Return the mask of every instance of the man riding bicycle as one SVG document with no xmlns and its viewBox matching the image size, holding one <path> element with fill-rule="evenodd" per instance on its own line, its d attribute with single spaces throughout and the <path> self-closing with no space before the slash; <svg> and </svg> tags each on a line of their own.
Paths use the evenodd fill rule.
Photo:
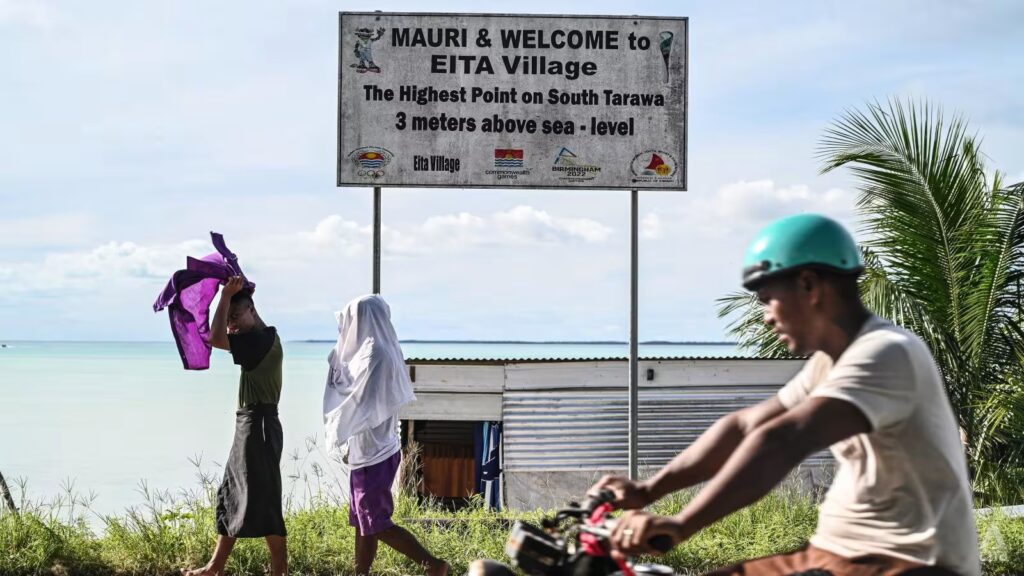
<svg viewBox="0 0 1024 576">
<path fill-rule="evenodd" d="M 654 476 L 641 482 L 610 476 L 601 479 L 591 490 L 611 489 L 617 506 L 628 510 L 618 521 L 609 539 L 617 556 L 651 553 L 648 543 L 653 536 L 666 535 L 679 544 L 704 527 L 766 495 L 806 458 L 829 446 L 837 464 L 835 478 L 820 507 L 817 529 L 806 546 L 790 553 L 748 561 L 711 573 L 717 575 L 806 574 L 859 575 L 940 574 L 979 575 L 980 563 L 968 471 L 956 421 L 939 372 L 927 346 L 917 336 L 867 311 L 860 298 L 857 279 L 864 268 L 860 252 L 849 233 L 834 220 L 809 214 L 780 219 L 762 230 L 750 245 L 744 258 L 743 285 L 764 304 L 764 321 L 794 355 L 811 355 L 802 370 L 770 399 L 722 417 Z M 638 510 L 666 495 L 706 481 L 694 498 L 675 516 L 657 516 Z"/>
</svg>

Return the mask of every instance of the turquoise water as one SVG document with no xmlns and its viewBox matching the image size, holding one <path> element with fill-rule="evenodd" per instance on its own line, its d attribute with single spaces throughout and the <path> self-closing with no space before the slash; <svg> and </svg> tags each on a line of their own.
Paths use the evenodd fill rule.
<svg viewBox="0 0 1024 576">
<path fill-rule="evenodd" d="M 219 474 L 233 435 L 238 371 L 226 353 L 216 351 L 208 371 L 184 372 L 173 343 L 100 343 L 10 342 L 0 350 L 0 471 L 8 480 L 25 479 L 30 498 L 53 498 L 69 480 L 79 494 L 95 494 L 92 507 L 97 514 L 114 513 L 143 502 L 139 488 L 142 481 L 158 491 L 197 487 L 198 470 L 189 459 L 200 459 L 203 471 Z M 332 343 L 285 342 L 284 391 L 279 410 L 285 433 L 284 474 L 309 471 L 310 462 L 325 460 L 321 445 L 321 406 L 327 355 Z M 624 357 L 629 349 L 623 344 L 536 344 L 404 342 L 406 358 L 537 358 Z M 660 344 L 640 346 L 641 356 L 729 356 L 738 353 L 732 345 L 694 345 Z M 301 477 L 286 479 L 286 490 L 300 497 L 306 481 Z"/>
</svg>

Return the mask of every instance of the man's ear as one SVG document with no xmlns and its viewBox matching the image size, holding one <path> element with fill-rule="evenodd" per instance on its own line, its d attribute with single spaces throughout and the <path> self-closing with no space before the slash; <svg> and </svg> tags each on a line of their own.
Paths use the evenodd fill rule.
<svg viewBox="0 0 1024 576">
<path fill-rule="evenodd" d="M 821 302 L 823 295 L 824 283 L 822 277 L 813 270 L 805 269 L 799 272 L 796 280 L 797 284 L 798 290 L 807 296 L 811 305 L 817 305 Z"/>
</svg>

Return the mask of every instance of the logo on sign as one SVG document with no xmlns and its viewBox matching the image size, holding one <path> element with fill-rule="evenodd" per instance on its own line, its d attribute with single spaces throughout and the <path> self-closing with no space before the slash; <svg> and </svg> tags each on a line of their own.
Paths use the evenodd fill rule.
<svg viewBox="0 0 1024 576">
<path fill-rule="evenodd" d="M 526 176 L 530 174 L 530 170 L 525 168 L 525 155 L 523 149 L 503 148 L 501 149 L 494 149 L 494 169 L 484 171 L 488 175 L 494 176 L 499 180 L 516 180 L 520 176 Z"/>
<path fill-rule="evenodd" d="M 358 60 L 358 64 L 350 64 L 350 67 L 356 68 L 357 72 L 362 73 L 372 72 L 373 73 L 379 73 L 382 69 L 373 61 L 373 44 L 378 41 L 384 36 L 385 28 L 378 28 L 375 33 L 369 28 L 360 28 L 355 31 L 356 40 L 354 44 L 354 54 Z"/>
<path fill-rule="evenodd" d="M 668 152 L 661 150 L 648 150 L 636 155 L 633 159 L 630 166 L 634 182 L 675 182 L 678 164 L 675 158 Z"/>
<path fill-rule="evenodd" d="M 578 182 L 593 180 L 602 171 L 600 166 L 592 165 L 585 162 L 576 154 L 566 147 L 562 147 L 555 159 L 551 170 L 559 175 L 559 180 Z"/>
<path fill-rule="evenodd" d="M 356 174 L 363 178 L 374 180 L 384 176 L 385 172 L 385 167 L 393 160 L 394 156 L 391 152 L 386 149 L 379 147 L 361 147 L 349 153 L 348 157 L 354 164 L 356 168 Z"/>
<path fill-rule="evenodd" d="M 494 167 L 497 169 L 511 169 L 524 167 L 524 153 L 522 149 L 494 149 Z"/>
</svg>

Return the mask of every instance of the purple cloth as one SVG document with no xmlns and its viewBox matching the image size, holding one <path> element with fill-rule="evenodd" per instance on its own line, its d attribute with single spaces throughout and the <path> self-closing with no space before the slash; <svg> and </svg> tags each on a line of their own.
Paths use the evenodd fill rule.
<svg viewBox="0 0 1024 576">
<path fill-rule="evenodd" d="M 167 308 L 172 332 L 185 369 L 190 370 L 208 369 L 211 350 L 209 339 L 209 307 L 220 285 L 232 276 L 244 276 L 238 264 L 237 256 L 229 250 L 220 234 L 211 231 L 212 242 L 217 252 L 200 259 L 187 257 L 186 269 L 175 272 L 153 305 L 154 313 Z M 254 291 L 255 284 L 246 280 L 245 287 Z"/>
<path fill-rule="evenodd" d="M 400 450 L 386 460 L 367 467 L 351 470 L 350 484 L 349 523 L 363 535 L 370 535 L 380 533 L 394 526 L 392 519 L 394 505 L 391 490 L 401 459 Z"/>
</svg>

